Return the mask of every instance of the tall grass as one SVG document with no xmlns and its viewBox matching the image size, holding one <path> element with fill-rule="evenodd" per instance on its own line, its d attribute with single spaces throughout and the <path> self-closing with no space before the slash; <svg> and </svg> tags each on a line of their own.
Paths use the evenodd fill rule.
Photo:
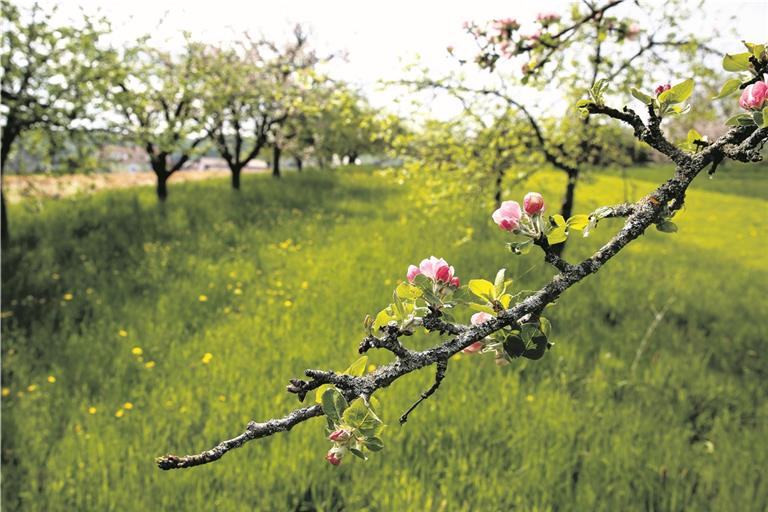
<svg viewBox="0 0 768 512">
<path fill-rule="evenodd" d="M 432 382 L 431 371 L 405 377 L 383 392 L 386 448 L 365 463 L 348 461 L 334 469 L 322 459 L 328 447 L 321 421 L 309 421 L 287 433 L 251 443 L 214 464 L 191 470 L 160 472 L 152 462 L 157 454 L 197 452 L 241 431 L 247 422 L 282 414 L 299 405 L 283 386 L 309 367 L 342 369 L 355 359 L 364 315 L 381 309 L 408 265 L 434 253 L 454 264 L 460 278 L 491 277 L 501 265 L 508 268 L 520 291 L 540 286 L 553 274 L 535 254 L 516 258 L 504 250 L 505 235 L 490 223 L 488 203 L 473 196 L 455 202 L 433 201 L 418 180 L 400 182 L 393 173 L 347 170 L 342 172 L 289 175 L 279 183 L 265 177 L 246 177 L 239 195 L 222 180 L 173 186 L 169 203 L 159 207 L 150 188 L 103 192 L 84 198 L 43 202 L 40 210 L 22 204 L 11 209 L 16 239 L 3 253 L 2 385 L 11 393 L 2 401 L 2 498 L 7 510 L 557 510 L 765 510 L 768 506 L 767 316 L 764 218 L 767 198 L 733 174 L 723 173 L 718 191 L 695 186 L 676 220 L 681 230 L 673 236 L 650 231 L 597 274 L 570 290 L 550 311 L 556 345 L 541 361 L 518 361 L 500 370 L 486 356 L 456 357 L 439 392 L 420 407 L 402 429 L 395 418 Z M 604 173 L 579 190 L 578 212 L 624 199 L 625 185 L 619 177 Z M 587 254 L 609 236 L 621 221 L 605 221 L 589 239 L 572 239 L 566 254 L 571 260 Z M 543 173 L 531 185 L 555 203 L 562 185 L 559 175 Z M 635 199 L 654 187 L 640 175 L 626 188 Z M 408 342 L 421 349 L 437 342 L 437 337 L 416 336 Z M 371 354 L 372 365 L 388 361 L 387 354 Z M 656 328 L 645 335 L 659 310 L 665 311 Z"/>
</svg>

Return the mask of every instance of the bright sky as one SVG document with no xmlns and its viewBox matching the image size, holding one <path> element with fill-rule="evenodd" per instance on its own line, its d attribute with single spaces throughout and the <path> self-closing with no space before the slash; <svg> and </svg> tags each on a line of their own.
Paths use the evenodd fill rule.
<svg viewBox="0 0 768 512">
<path fill-rule="evenodd" d="M 513 17 L 521 21 L 534 19 L 537 13 L 543 11 L 566 12 L 571 0 L 473 0 L 466 2 L 450 2 L 435 0 L 393 0 L 370 2 L 355 0 L 221 0 L 198 2 L 187 0 L 38 0 L 44 7 L 59 6 L 58 16 L 73 19 L 78 17 L 80 8 L 90 14 L 100 12 L 112 21 L 116 40 L 127 41 L 149 32 L 157 35 L 156 43 L 177 47 L 181 30 L 189 30 L 196 39 L 213 42 L 235 39 L 245 31 L 265 34 L 280 41 L 297 21 L 310 27 L 312 44 L 326 52 L 347 51 L 347 61 L 334 60 L 330 70 L 334 76 L 362 86 L 377 106 L 392 106 L 393 92 L 379 91 L 376 85 L 379 80 L 393 80 L 401 76 L 404 64 L 414 62 L 417 56 L 439 74 L 457 68 L 455 61 L 445 52 L 448 45 L 471 52 L 472 42 L 461 27 L 464 20 L 482 21 L 503 17 Z M 735 1 L 729 0 L 706 0 L 702 8 L 706 26 L 700 27 L 703 33 L 717 25 L 722 25 L 729 16 L 735 16 L 738 37 L 757 42 L 765 39 L 768 22 L 768 0 Z M 454 102 L 445 99 L 432 105 L 432 114 L 444 117 L 459 110 Z M 744 51 L 739 40 L 728 40 L 723 48 L 731 52 Z M 17 0 L 23 5 L 30 5 L 33 0 Z M 645 0 L 646 5 L 655 0 Z"/>
</svg>

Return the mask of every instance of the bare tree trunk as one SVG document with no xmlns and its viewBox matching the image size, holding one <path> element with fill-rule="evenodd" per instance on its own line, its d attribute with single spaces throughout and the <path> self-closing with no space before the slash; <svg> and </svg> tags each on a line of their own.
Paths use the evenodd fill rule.
<svg viewBox="0 0 768 512">
<path fill-rule="evenodd" d="M 298 156 L 294 156 L 295 164 L 298 172 L 301 172 L 303 169 L 303 162 L 302 158 Z"/>
<path fill-rule="evenodd" d="M 573 209 L 574 205 L 575 191 L 577 185 L 579 174 L 578 168 L 568 173 L 568 180 L 565 193 L 561 205 L 560 213 L 566 220 L 572 216 Z M 566 245 L 567 241 L 552 247 L 552 251 L 558 256 L 562 254 Z"/>
<path fill-rule="evenodd" d="M 2 139 L 0 143 L 0 182 L 6 168 L 6 164 L 12 144 L 19 132 L 11 125 L 12 121 L 8 120 L 6 125 L 3 129 L 2 134 Z M 10 237 L 6 207 L 4 193 L 4 189 L 0 189 L 0 239 L 4 244 L 8 242 Z"/>
<path fill-rule="evenodd" d="M 280 178 L 280 159 L 281 149 L 276 143 L 273 147 L 273 170 L 272 174 L 273 178 Z"/>
<path fill-rule="evenodd" d="M 504 175 L 503 165 L 497 168 L 497 174 L 495 184 L 495 193 L 494 198 L 497 209 L 501 206 L 502 198 L 502 186 Z"/>
<path fill-rule="evenodd" d="M 232 174 L 231 179 L 232 188 L 238 191 L 240 190 L 241 180 L 241 175 L 242 167 L 235 167 L 231 169 Z"/>
</svg>

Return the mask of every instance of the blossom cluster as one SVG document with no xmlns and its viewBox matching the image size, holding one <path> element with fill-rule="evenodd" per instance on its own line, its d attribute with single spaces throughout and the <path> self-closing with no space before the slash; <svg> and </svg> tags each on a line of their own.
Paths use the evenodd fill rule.
<svg viewBox="0 0 768 512">
<path fill-rule="evenodd" d="M 768 81 L 759 81 L 746 87 L 743 91 L 739 100 L 740 107 L 746 110 L 762 110 L 764 106 L 768 106 Z"/>
<path fill-rule="evenodd" d="M 504 201 L 497 210 L 493 212 L 492 217 L 495 223 L 503 230 L 517 233 L 520 232 L 536 237 L 542 232 L 540 219 L 541 215 L 545 209 L 545 204 L 542 194 L 535 192 L 530 192 L 525 195 L 523 202 L 523 210 L 517 201 Z"/>
<path fill-rule="evenodd" d="M 444 259 L 433 256 L 421 261 L 418 267 L 414 265 L 409 265 L 406 276 L 409 282 L 413 283 L 415 278 L 419 275 L 423 275 L 435 283 L 447 285 L 456 288 L 460 287 L 460 281 L 458 277 L 454 275 L 455 273 L 454 267 L 449 265 Z"/>
</svg>

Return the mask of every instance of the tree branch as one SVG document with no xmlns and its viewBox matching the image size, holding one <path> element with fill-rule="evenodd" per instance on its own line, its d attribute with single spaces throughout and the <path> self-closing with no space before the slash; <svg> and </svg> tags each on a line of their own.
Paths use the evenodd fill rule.
<svg viewBox="0 0 768 512">
<path fill-rule="evenodd" d="M 345 398 L 370 397 L 375 391 L 385 388 L 403 376 L 430 365 L 437 364 L 436 382 L 413 407 L 434 393 L 443 377 L 450 357 L 474 343 L 507 326 L 518 325 L 523 319 L 538 316 L 546 306 L 556 300 L 569 288 L 591 274 L 596 272 L 627 245 L 640 236 L 666 212 L 670 203 L 681 204 L 688 186 L 697 175 L 717 158 L 724 154 L 742 157 L 763 144 L 768 138 L 768 129 L 757 129 L 753 127 L 734 127 L 704 150 L 692 156 L 680 155 L 663 136 L 660 131 L 647 128 L 633 111 L 627 109 L 623 112 L 607 107 L 595 105 L 589 110 L 619 119 L 633 126 L 638 137 L 679 162 L 674 175 L 650 194 L 634 204 L 611 207 L 615 216 L 627 216 L 623 226 L 612 238 L 591 256 L 578 264 L 566 266 L 543 287 L 515 305 L 480 325 L 463 328 L 438 320 L 439 312 L 433 312 L 425 318 L 423 323 L 426 329 L 452 333 L 452 338 L 423 351 L 403 353 L 395 360 L 362 377 L 346 376 L 310 369 L 305 373 L 317 382 L 330 383 L 341 387 Z M 323 414 L 321 406 L 314 406 L 298 409 L 283 417 L 262 423 L 249 423 L 245 432 L 239 436 L 221 443 L 212 449 L 199 454 L 180 457 L 173 455 L 159 457 L 156 461 L 161 469 L 185 468 L 213 462 L 229 451 L 251 440 L 288 430 L 296 424 Z M 318 387 L 313 383 L 299 384 L 293 380 L 292 385 L 297 388 Z"/>
</svg>

